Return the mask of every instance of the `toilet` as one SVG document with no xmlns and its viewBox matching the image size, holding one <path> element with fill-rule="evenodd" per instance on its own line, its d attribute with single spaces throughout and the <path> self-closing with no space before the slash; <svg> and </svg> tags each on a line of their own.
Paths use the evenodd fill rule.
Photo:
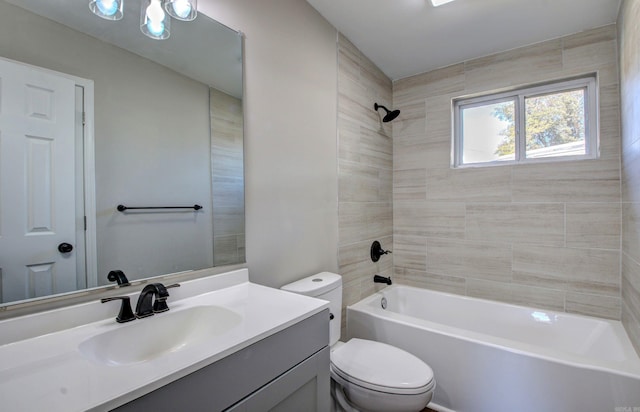
<svg viewBox="0 0 640 412">
<path fill-rule="evenodd" d="M 331 393 L 333 400 L 334 410 L 350 412 L 420 412 L 431 400 L 436 385 L 432 369 L 417 357 L 399 348 L 379 342 L 354 338 L 345 343 L 339 341 L 341 329 L 342 293 L 342 276 L 333 273 L 323 272 L 283 286 L 282 290 L 314 297 L 329 301 L 331 317 L 330 324 L 330 357 Z"/>
</svg>

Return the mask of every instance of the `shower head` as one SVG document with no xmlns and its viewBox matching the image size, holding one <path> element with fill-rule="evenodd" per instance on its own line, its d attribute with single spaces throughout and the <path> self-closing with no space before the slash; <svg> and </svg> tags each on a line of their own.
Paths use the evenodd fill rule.
<svg viewBox="0 0 640 412">
<path fill-rule="evenodd" d="M 400 114 L 400 110 L 395 110 L 391 111 L 384 106 L 376 103 L 375 102 L 374 107 L 375 111 L 377 112 L 379 108 L 385 109 L 386 113 L 386 114 L 383 119 L 383 122 L 389 122 L 395 119 Z"/>
</svg>

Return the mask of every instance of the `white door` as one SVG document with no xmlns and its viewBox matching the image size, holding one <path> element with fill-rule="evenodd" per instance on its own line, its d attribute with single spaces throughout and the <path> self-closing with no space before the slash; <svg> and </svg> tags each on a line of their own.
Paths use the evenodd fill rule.
<svg viewBox="0 0 640 412">
<path fill-rule="evenodd" d="M 76 271 L 75 250 L 64 252 L 64 243 L 75 246 L 75 176 L 75 137 L 74 133 L 75 83 L 71 80 L 28 66 L 0 59 L 0 289 L 2 303 L 76 290 Z"/>
</svg>

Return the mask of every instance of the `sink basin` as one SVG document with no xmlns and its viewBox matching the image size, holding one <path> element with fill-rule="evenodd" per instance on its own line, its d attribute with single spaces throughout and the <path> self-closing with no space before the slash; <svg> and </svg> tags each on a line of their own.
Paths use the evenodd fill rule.
<svg viewBox="0 0 640 412">
<path fill-rule="evenodd" d="M 182 310 L 157 314 L 151 317 L 137 320 L 113 330 L 96 335 L 80 343 L 79 350 L 84 356 L 94 361 L 110 365 L 123 365 L 148 361 L 168 353 L 178 351 L 186 347 L 203 343 L 220 335 L 240 324 L 242 317 L 234 312 L 219 306 L 196 306 Z"/>
</svg>

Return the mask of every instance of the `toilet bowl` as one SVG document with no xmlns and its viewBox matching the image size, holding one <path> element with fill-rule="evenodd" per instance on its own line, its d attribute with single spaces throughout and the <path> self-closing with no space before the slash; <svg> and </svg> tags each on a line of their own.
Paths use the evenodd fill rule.
<svg viewBox="0 0 640 412">
<path fill-rule="evenodd" d="M 323 272 L 283 286 L 283 290 L 315 297 L 330 301 L 330 312 L 334 315 L 330 321 L 330 354 L 331 395 L 334 401 L 334 410 L 349 412 L 420 412 L 431 400 L 436 385 L 432 369 L 419 358 L 399 348 L 379 342 L 355 338 L 345 342 L 339 342 L 342 305 L 342 281 L 339 275 L 327 272 Z"/>
<path fill-rule="evenodd" d="M 382 412 L 413 412 L 422 410 L 432 398 L 435 382 L 431 368 L 414 355 L 393 346 L 378 342 L 354 338 L 345 343 L 337 342 L 331 349 L 331 363 L 330 368 L 331 378 L 338 384 L 333 386 L 334 391 L 341 390 L 350 406 L 355 410 Z"/>
</svg>

